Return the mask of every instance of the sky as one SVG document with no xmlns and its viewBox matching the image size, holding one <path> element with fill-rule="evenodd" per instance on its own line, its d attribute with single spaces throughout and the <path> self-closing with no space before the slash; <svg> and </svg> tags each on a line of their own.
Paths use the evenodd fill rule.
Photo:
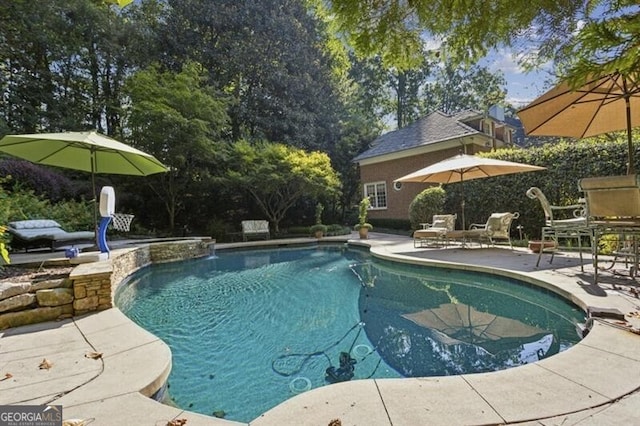
<svg viewBox="0 0 640 426">
<path fill-rule="evenodd" d="M 552 84 L 555 80 L 548 70 L 542 70 L 535 72 L 525 72 L 517 63 L 516 59 L 510 51 L 504 49 L 492 53 L 485 58 L 482 63 L 492 71 L 502 71 L 507 82 L 507 101 L 517 108 L 523 107 L 552 87 Z"/>
</svg>

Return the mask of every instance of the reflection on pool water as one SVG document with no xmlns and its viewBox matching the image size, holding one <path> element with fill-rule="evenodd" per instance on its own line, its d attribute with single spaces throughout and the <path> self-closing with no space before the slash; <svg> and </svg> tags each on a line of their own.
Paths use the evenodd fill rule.
<svg viewBox="0 0 640 426">
<path fill-rule="evenodd" d="M 134 274 L 116 295 L 116 305 L 135 322 L 164 340 L 172 348 L 173 362 L 168 394 L 179 407 L 204 414 L 223 416 L 227 419 L 247 422 L 292 396 L 334 382 L 371 378 L 418 377 L 494 371 L 533 362 L 565 350 L 579 341 L 574 325 L 585 320 L 584 313 L 574 305 L 550 292 L 511 279 L 485 274 L 410 265 L 378 260 L 361 250 L 334 246 L 330 247 L 264 249 L 251 251 L 217 252 L 219 257 L 152 266 Z"/>
</svg>

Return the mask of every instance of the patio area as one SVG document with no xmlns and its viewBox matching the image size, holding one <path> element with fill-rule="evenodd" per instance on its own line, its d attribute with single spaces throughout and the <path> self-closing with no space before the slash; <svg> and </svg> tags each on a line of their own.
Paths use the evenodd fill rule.
<svg viewBox="0 0 640 426">
<path fill-rule="evenodd" d="M 484 271 L 512 277 L 553 289 L 582 307 L 603 311 L 616 310 L 624 314 L 631 327 L 624 326 L 617 320 L 595 319 L 590 333 L 577 345 L 559 354 L 535 363 L 494 373 L 429 378 L 362 380 L 327 386 L 301 394 L 272 409 L 249 424 L 257 426 L 284 425 L 329 425 L 332 420 L 339 419 L 342 425 L 449 425 L 453 424 L 612 425 L 637 423 L 640 412 L 640 336 L 628 330 L 640 327 L 640 319 L 635 315 L 640 309 L 636 281 L 622 274 L 622 264 L 599 274 L 599 285 L 593 284 L 594 272 L 590 256 L 586 255 L 583 273 L 576 253 L 559 252 L 551 265 L 546 254 L 536 269 L 537 255 L 523 248 L 485 247 L 414 248 L 412 238 L 371 232 L 369 240 L 360 240 L 353 233 L 348 240 L 351 244 L 369 246 L 375 256 L 403 262 L 452 266 L 473 271 Z M 171 367 L 171 352 L 164 342 L 134 324 L 116 308 L 94 314 L 0 331 L 0 404 L 40 404 L 63 405 L 64 419 L 91 419 L 91 425 L 133 424 L 148 425 L 180 424 L 183 418 L 187 425 L 222 425 L 243 424 L 205 416 L 158 403 L 148 397 L 166 381 Z M 299 242 L 312 242 L 316 239 L 261 241 L 216 245 L 217 250 L 237 247 L 278 245 Z M 45 262 L 59 253 L 12 255 L 14 263 Z M 37 367 L 45 358 L 53 364 L 48 370 Z M 347 241 L 347 237 L 330 237 L 320 242 Z M 100 357 L 87 357 L 96 352 Z"/>
</svg>

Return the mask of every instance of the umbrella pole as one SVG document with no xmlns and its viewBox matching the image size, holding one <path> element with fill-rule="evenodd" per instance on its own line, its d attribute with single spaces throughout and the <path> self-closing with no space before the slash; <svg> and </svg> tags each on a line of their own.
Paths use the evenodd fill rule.
<svg viewBox="0 0 640 426">
<path fill-rule="evenodd" d="M 628 163 L 627 174 L 630 175 L 635 174 L 634 155 L 633 142 L 632 140 L 631 111 L 629 95 L 625 95 L 626 113 L 627 128 L 628 150 Z"/>
<path fill-rule="evenodd" d="M 463 174 L 461 174 L 461 192 L 462 196 L 461 205 L 462 227 L 462 231 L 466 230 L 465 215 L 465 202 L 464 187 Z"/>
<path fill-rule="evenodd" d="M 94 229 L 94 233 L 97 242 L 97 231 L 98 227 L 97 220 L 97 199 L 95 183 L 95 171 L 96 167 L 95 162 L 95 151 L 92 147 L 91 154 L 91 174 L 92 180 L 93 202 L 93 213 Z"/>
</svg>

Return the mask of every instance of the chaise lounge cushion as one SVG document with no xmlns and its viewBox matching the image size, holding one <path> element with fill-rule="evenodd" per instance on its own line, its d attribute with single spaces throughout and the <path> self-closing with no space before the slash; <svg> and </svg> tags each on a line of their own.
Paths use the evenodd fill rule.
<svg viewBox="0 0 640 426">
<path fill-rule="evenodd" d="M 16 248 L 25 248 L 25 250 L 32 247 L 49 246 L 53 249 L 57 243 L 69 243 L 77 241 L 92 241 L 95 237 L 95 233 L 87 231 L 68 232 L 62 229 L 61 225 L 54 220 L 42 219 L 37 220 L 26 220 L 9 222 L 8 231 L 13 237 L 12 245 Z"/>
</svg>

